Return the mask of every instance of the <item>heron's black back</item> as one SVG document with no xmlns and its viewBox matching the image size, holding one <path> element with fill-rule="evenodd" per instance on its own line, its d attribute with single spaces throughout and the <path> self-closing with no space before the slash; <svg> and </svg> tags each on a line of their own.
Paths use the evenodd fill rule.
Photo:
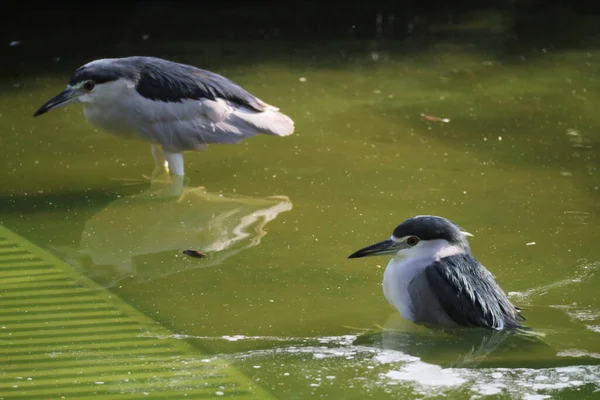
<svg viewBox="0 0 600 400">
<path fill-rule="evenodd" d="M 510 329 L 521 328 L 521 322 L 525 320 L 516 307 L 511 303 L 497 283 L 493 275 L 470 254 L 460 254 L 452 256 L 445 257 L 426 268 L 426 272 L 431 288 L 436 294 L 444 309 L 452 320 L 462 326 L 475 326 L 493 329 Z"/>
</svg>

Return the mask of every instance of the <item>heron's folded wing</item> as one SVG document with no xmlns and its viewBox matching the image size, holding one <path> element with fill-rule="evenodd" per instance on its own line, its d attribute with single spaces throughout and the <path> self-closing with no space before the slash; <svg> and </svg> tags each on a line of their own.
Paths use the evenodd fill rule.
<svg viewBox="0 0 600 400">
<path fill-rule="evenodd" d="M 515 328 L 520 326 L 518 319 L 523 319 L 513 305 L 507 300 L 492 274 L 481 266 L 477 260 L 467 254 L 447 257 L 429 266 L 425 271 L 431 287 L 446 312 L 457 324 L 465 326 L 473 326 L 491 329 Z"/>
<path fill-rule="evenodd" d="M 221 98 L 258 111 L 263 111 L 271 107 L 232 81 L 220 75 L 211 72 L 187 65 L 171 63 L 163 60 L 156 60 L 152 63 L 147 63 L 141 66 L 136 88 L 139 94 L 148 99 L 166 102 L 180 102 L 184 100 L 198 100 L 203 98 L 213 100 Z"/>
</svg>

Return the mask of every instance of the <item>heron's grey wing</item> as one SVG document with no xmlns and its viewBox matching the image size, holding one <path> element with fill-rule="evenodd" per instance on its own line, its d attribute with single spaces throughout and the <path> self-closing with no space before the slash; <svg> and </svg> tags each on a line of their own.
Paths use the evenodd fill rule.
<svg viewBox="0 0 600 400">
<path fill-rule="evenodd" d="M 138 59 L 136 89 L 143 99 L 135 98 L 135 110 L 148 110 L 140 118 L 144 121 L 138 128 L 143 134 L 171 151 L 198 150 L 211 143 L 237 143 L 246 138 L 260 133 L 285 136 L 294 132 L 294 122 L 276 108 L 265 103 L 226 78 L 214 73 L 191 66 L 158 59 L 145 57 Z"/>
<path fill-rule="evenodd" d="M 431 289 L 450 318 L 458 324 L 464 326 L 473 326 L 491 329 L 521 328 L 519 321 L 525 320 L 506 297 L 504 293 L 497 283 L 493 275 L 487 270 L 472 256 L 464 254 L 447 257 L 428 266 L 425 270 Z"/>
<path fill-rule="evenodd" d="M 270 107 L 275 108 L 265 103 L 232 81 L 222 76 L 209 71 L 196 68 L 193 75 L 196 79 L 197 85 L 204 87 L 207 92 L 211 95 L 210 99 L 222 98 L 238 104 L 247 106 L 257 111 L 264 111 Z"/>
<path fill-rule="evenodd" d="M 216 101 L 219 97 L 257 111 L 263 111 L 269 108 L 268 105 L 230 80 L 220 75 L 191 66 L 162 60 L 155 60 L 151 62 L 145 62 L 140 67 L 140 72 L 136 86 L 137 92 L 145 98 L 167 102 L 180 102 L 184 100 L 192 100 L 207 99 Z"/>
</svg>

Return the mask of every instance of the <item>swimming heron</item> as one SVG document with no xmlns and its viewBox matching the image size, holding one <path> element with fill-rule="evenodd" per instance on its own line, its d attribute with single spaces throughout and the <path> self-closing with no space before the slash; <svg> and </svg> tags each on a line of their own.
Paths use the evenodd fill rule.
<svg viewBox="0 0 600 400">
<path fill-rule="evenodd" d="M 447 219 L 439 216 L 424 215 L 408 219 L 396 227 L 390 238 L 357 251 L 348 258 L 383 255 L 393 255 L 384 272 L 383 289 L 385 297 L 400 313 L 403 318 L 422 325 L 449 327 L 477 327 L 498 330 L 508 330 L 521 328 L 521 322 L 525 320 L 519 309 L 512 304 L 498 284 L 495 278 L 471 253 L 467 237 L 472 235 Z"/>
<path fill-rule="evenodd" d="M 157 165 L 153 176 L 166 169 L 176 176 L 183 178 L 184 172 L 183 151 L 202 151 L 211 143 L 237 143 L 249 137 L 261 134 L 288 136 L 294 132 L 294 121 L 277 108 L 261 100 L 223 76 L 192 66 L 152 57 L 136 56 L 134 57 L 100 59 L 85 64 L 74 72 L 65 90 L 45 103 L 35 112 L 34 117 L 41 115 L 53 109 L 72 103 L 82 103 L 85 119 L 92 125 L 122 137 L 150 142 L 154 159 Z"/>
</svg>

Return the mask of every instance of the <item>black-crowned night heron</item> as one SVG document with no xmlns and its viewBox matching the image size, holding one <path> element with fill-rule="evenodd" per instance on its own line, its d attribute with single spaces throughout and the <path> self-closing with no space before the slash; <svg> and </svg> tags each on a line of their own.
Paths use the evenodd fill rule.
<svg viewBox="0 0 600 400">
<path fill-rule="evenodd" d="M 390 238 L 362 249 L 348 256 L 354 258 L 389 254 L 393 256 L 384 273 L 383 288 L 385 297 L 400 313 L 402 317 L 413 322 L 426 325 L 454 327 L 467 326 L 501 330 L 521 328 L 520 322 L 524 320 L 518 308 L 511 304 L 491 273 L 473 257 L 466 237 L 472 235 L 462 230 L 459 226 L 444 218 L 436 216 L 418 216 L 408 219 L 397 226 Z"/>
<path fill-rule="evenodd" d="M 237 143 L 246 138 L 259 134 L 286 136 L 294 132 L 294 122 L 275 107 L 264 102 L 231 81 L 217 74 L 191 66 L 151 57 L 128 57 L 126 58 L 102 59 L 85 64 L 74 72 L 65 90 L 45 103 L 35 112 L 34 117 L 58 107 L 77 102 L 82 104 L 85 117 L 89 123 L 113 134 L 132 139 L 140 139 L 151 143 L 153 155 L 158 167 L 154 174 L 167 167 L 174 176 L 184 177 L 183 150 L 201 151 L 210 143 Z"/>
</svg>

